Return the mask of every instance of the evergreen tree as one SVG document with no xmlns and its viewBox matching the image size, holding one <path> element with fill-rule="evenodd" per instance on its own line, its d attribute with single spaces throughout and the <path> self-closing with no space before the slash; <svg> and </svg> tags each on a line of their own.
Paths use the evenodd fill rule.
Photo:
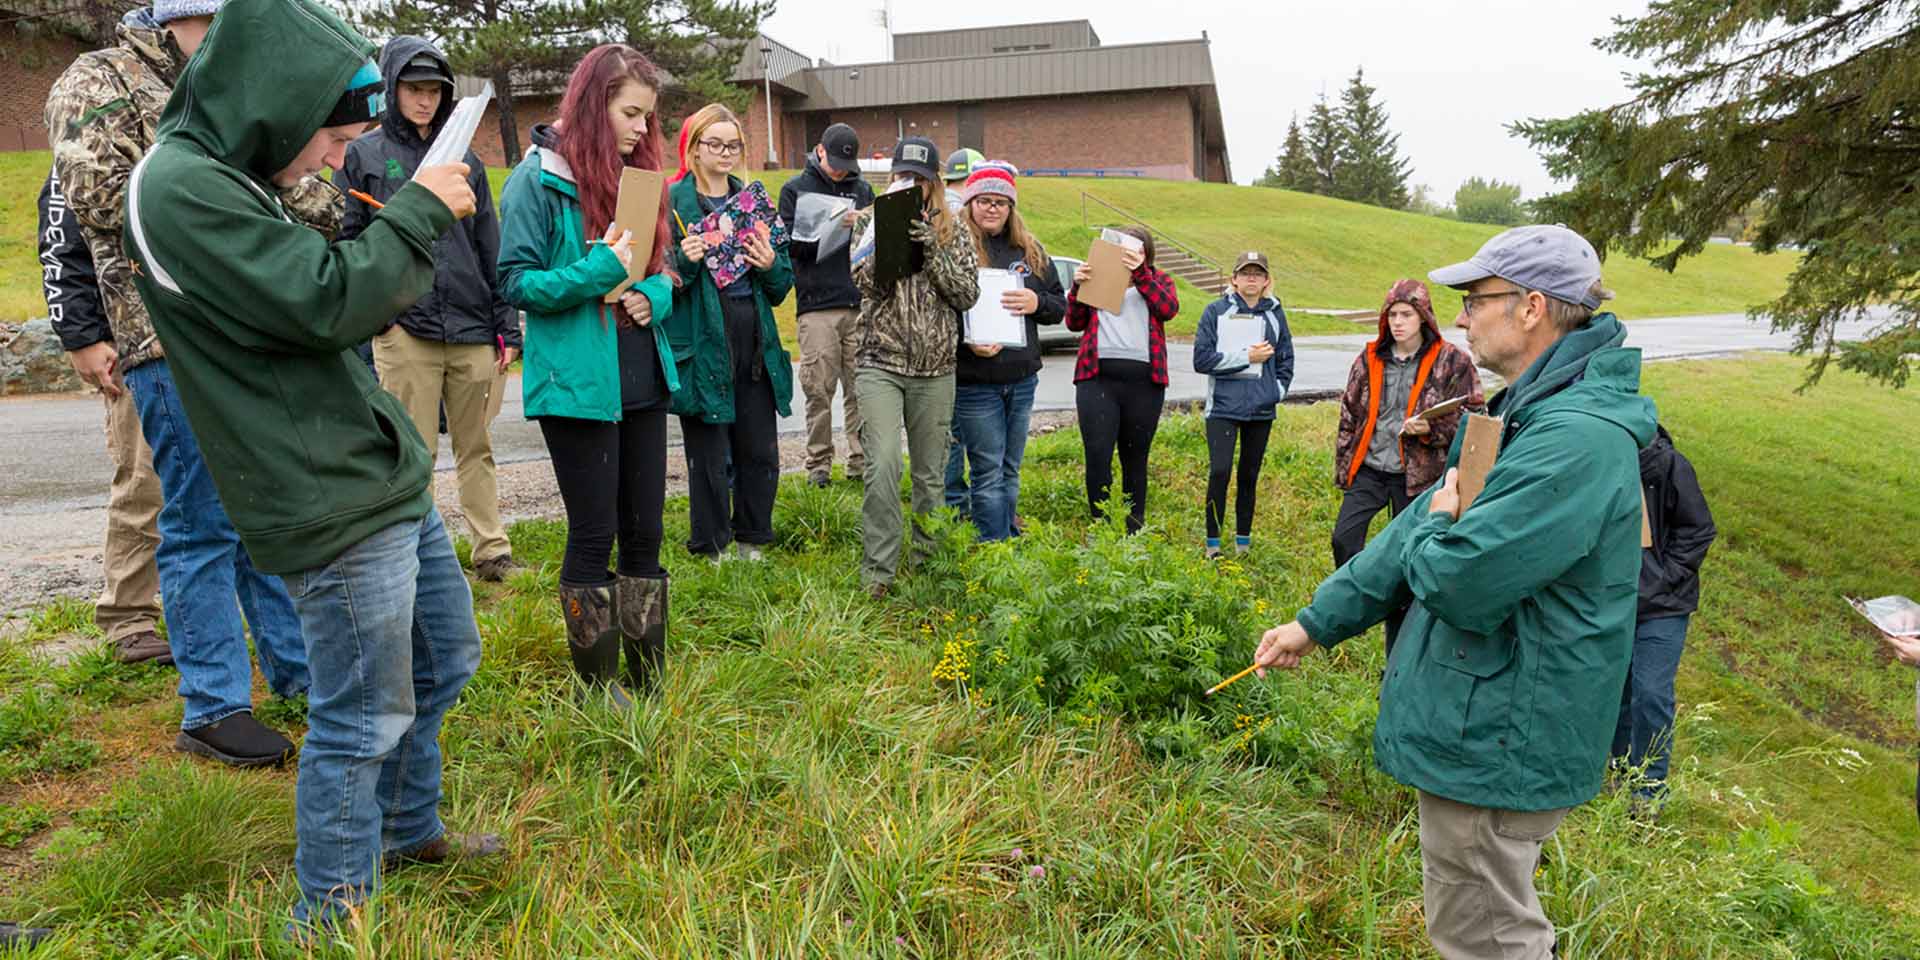
<svg viewBox="0 0 1920 960">
<path fill-rule="evenodd" d="M 1364 82 L 1364 70 L 1358 68 L 1342 94 L 1339 118 L 1341 139 L 1340 176 L 1336 195 L 1346 199 L 1394 209 L 1404 209 L 1408 200 L 1408 162 L 1398 155 L 1398 135 L 1387 128 L 1388 115 L 1383 105 L 1375 99 L 1376 89 Z"/>
<path fill-rule="evenodd" d="M 1270 166 L 1261 180 L 1261 185 L 1310 193 L 1315 182 L 1314 169 L 1309 159 L 1296 114 L 1290 121 L 1283 147 L 1274 165 Z"/>
<path fill-rule="evenodd" d="M 1635 77 L 1630 101 L 1560 119 L 1531 120 L 1513 126 L 1540 150 L 1549 173 L 1575 186 L 1537 204 L 1543 219 L 1565 221 L 1605 251 L 1612 247 L 1670 270 L 1701 249 L 1722 226 L 1760 200 L 1765 210 L 1753 227 L 1755 249 L 1766 253 L 1792 244 L 1805 251 L 1782 296 L 1752 312 L 1795 334 L 1796 351 L 1815 353 L 1807 381 L 1813 383 L 1831 360 L 1898 387 L 1904 385 L 1920 347 L 1920 140 L 1920 2 L 1908 0 L 1731 4 L 1694 0 L 1658 0 L 1638 19 L 1623 20 L 1597 47 L 1655 64 L 1658 71 Z M 1864 343 L 1835 344 L 1835 323 L 1879 304 L 1891 315 Z"/>
<path fill-rule="evenodd" d="M 1337 115 L 1323 93 L 1310 111 L 1309 120 L 1304 132 L 1305 161 L 1300 170 L 1309 177 L 1308 182 L 1293 188 L 1308 192 L 1331 196 L 1339 195 L 1338 188 L 1342 178 L 1342 158 L 1343 132 Z"/>
<path fill-rule="evenodd" d="M 645 53 L 674 80 L 675 88 L 661 93 L 660 116 L 676 116 L 688 101 L 720 100 L 744 108 L 751 92 L 726 83 L 746 43 L 756 35 L 758 22 L 773 10 L 772 0 L 594 0 L 584 3 L 553 4 L 544 0 L 366 0 L 350 7 L 354 22 L 376 39 L 401 34 L 423 35 L 443 45 L 456 72 L 489 78 L 494 85 L 501 137 L 509 165 L 520 158 L 520 136 L 513 108 L 517 82 L 545 73 L 549 78 L 568 70 L 592 47 L 603 42 L 626 42 Z"/>
<path fill-rule="evenodd" d="M 1506 226 L 1518 225 L 1527 221 L 1526 212 L 1520 202 L 1521 188 L 1518 184 L 1504 183 L 1498 180 L 1486 180 L 1472 176 L 1457 189 L 1454 198 L 1454 209 L 1459 219 L 1468 222 Z"/>
</svg>

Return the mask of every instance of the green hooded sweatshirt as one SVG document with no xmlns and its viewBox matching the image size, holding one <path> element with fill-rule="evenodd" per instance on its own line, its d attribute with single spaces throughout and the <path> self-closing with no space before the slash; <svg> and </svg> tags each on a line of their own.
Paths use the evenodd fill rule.
<svg viewBox="0 0 1920 960">
<path fill-rule="evenodd" d="M 1383 772 L 1408 785 L 1461 803 L 1530 812 L 1578 805 L 1595 795 L 1600 787 L 1632 648 L 1637 610 L 1641 511 L 1638 452 L 1656 436 L 1654 404 L 1639 394 L 1639 351 L 1620 348 L 1627 331 L 1612 314 L 1602 314 L 1557 342 L 1489 406 L 1503 421 L 1503 445 L 1483 491 L 1459 521 L 1427 512 L 1432 490 L 1415 499 L 1365 550 L 1323 582 L 1297 620 L 1317 644 L 1329 647 L 1366 629 L 1403 603 L 1413 602 L 1388 663 L 1374 739 L 1375 762 Z M 1462 431 L 1455 439 L 1447 465 L 1457 465 Z"/>
<path fill-rule="evenodd" d="M 300 153 L 370 58 L 373 46 L 312 0 L 229 0 L 183 73 L 162 116 L 158 140 L 130 177 L 125 245 L 196 439 L 225 508 L 257 568 L 277 575 L 323 566 L 382 528 L 423 517 L 430 508 L 432 456 L 398 401 L 382 390 L 350 348 L 378 332 L 432 287 L 432 243 L 454 223 L 450 210 L 426 188 L 413 183 L 398 191 L 358 239 L 335 244 L 286 216 L 270 181 Z"/>
</svg>

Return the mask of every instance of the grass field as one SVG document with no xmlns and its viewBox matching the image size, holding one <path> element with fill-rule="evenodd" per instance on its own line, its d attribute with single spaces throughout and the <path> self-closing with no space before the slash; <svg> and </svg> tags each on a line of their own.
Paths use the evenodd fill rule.
<svg viewBox="0 0 1920 960">
<path fill-rule="evenodd" d="M 1238 251 L 1254 247 L 1268 252 L 1275 266 L 1277 292 L 1290 307 L 1375 309 L 1392 281 L 1468 257 L 1496 229 L 1289 192 L 1224 185 L 1146 181 L 1030 178 L 1021 182 L 1022 213 L 1051 252 L 1083 257 L 1094 232 L 1082 225 L 1082 191 L 1132 212 L 1212 258 L 1230 265 Z M 1759 256 L 1744 247 L 1712 246 L 1671 275 L 1620 257 L 1608 263 L 1607 279 L 1620 295 L 1614 307 L 1625 319 L 1741 311 L 1778 296 L 1796 260 L 1792 255 Z M 0 154 L 0 319 L 19 320 L 44 313 L 34 260 L 34 201 L 51 155 L 42 152 Z M 1370 326 L 1297 313 L 1291 323 L 1295 335 L 1370 332 Z M 1190 334 L 1211 294 L 1180 283 L 1183 309 L 1171 329 L 1177 336 Z M 776 311 L 788 346 L 795 345 L 792 299 Z M 1435 302 L 1444 322 L 1458 309 L 1457 295 L 1437 290 Z M 774 195 L 792 172 L 776 171 L 761 177 Z M 1088 219 L 1096 226 L 1113 219 L 1089 202 Z M 508 171 L 490 170 L 496 194 Z"/>
<path fill-rule="evenodd" d="M 1155 447 L 1148 534 L 1087 533 L 1078 436 L 1067 429 L 1030 446 L 1021 499 L 1030 534 L 1016 544 L 969 550 L 955 534 L 883 604 L 857 592 L 858 489 L 783 486 L 772 563 L 714 568 L 684 554 L 685 500 L 669 502 L 666 561 L 675 575 L 671 676 L 661 700 L 631 717 L 575 703 L 553 592 L 563 529 L 550 521 L 515 525 L 515 554 L 532 567 L 506 585 L 477 587 L 485 662 L 446 726 L 448 821 L 507 834 L 510 853 L 492 864 L 400 871 L 334 954 L 389 957 L 1425 957 L 1412 796 L 1371 770 L 1368 745 L 1381 657 L 1377 632 L 1268 682 L 1246 682 L 1207 702 L 1189 693 L 1247 658 L 1256 630 L 1293 610 L 1328 569 L 1326 539 L 1338 501 L 1328 482 L 1334 409 L 1285 407 L 1264 472 L 1253 556 L 1216 567 L 1198 561 L 1205 444 L 1193 415 L 1170 416 Z M 1884 958 L 1920 952 L 1920 896 L 1913 886 L 1913 671 L 1892 663 L 1837 594 L 1920 593 L 1915 485 L 1920 399 L 1832 373 L 1813 394 L 1797 395 L 1799 361 L 1768 358 L 1651 367 L 1646 386 L 1700 474 L 1720 528 L 1682 674 L 1673 802 L 1657 828 L 1634 825 L 1617 793 L 1576 810 L 1553 842 L 1539 882 L 1567 957 Z M 97 652 L 59 669 L 27 656 L 23 639 L 0 649 L 0 917 L 38 917 L 63 931 L 38 957 L 291 957 L 275 939 L 292 896 L 291 773 L 233 773 L 166 752 L 180 710 L 167 671 L 117 666 Z M 1118 664 L 1051 663 L 1020 693 L 986 685 L 986 646 L 962 689 L 971 639 L 1024 621 L 1081 624 L 1054 642 L 1070 651 L 1139 648 Z M 90 629 L 84 603 L 47 607 L 27 641 Z M 1139 623 L 1128 610 L 1152 599 L 1190 604 L 1200 616 Z M 1110 694 L 1177 674 L 1186 692 L 1160 702 Z M 1096 717 L 1064 704 L 1102 701 L 1132 704 Z M 274 702 L 267 715 L 291 727 L 298 708 Z"/>
</svg>

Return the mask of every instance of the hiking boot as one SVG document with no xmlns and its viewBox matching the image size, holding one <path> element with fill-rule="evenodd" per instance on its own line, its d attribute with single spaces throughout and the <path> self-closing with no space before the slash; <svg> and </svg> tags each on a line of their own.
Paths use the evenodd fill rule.
<svg viewBox="0 0 1920 960">
<path fill-rule="evenodd" d="M 256 720 L 250 711 L 242 711 L 214 723 L 182 731 L 177 736 L 175 746 L 177 750 L 210 758 L 236 768 L 250 768 L 282 765 L 294 753 L 295 745 L 284 736 Z"/>
<path fill-rule="evenodd" d="M 866 591 L 871 600 L 878 601 L 882 601 L 886 599 L 890 592 L 890 584 L 882 582 L 877 582 L 867 585 Z"/>
<path fill-rule="evenodd" d="M 1220 559 L 1223 554 L 1221 548 L 1217 545 L 1207 545 L 1204 550 L 1204 559 L 1211 561 Z"/>
<path fill-rule="evenodd" d="M 864 474 L 865 468 L 864 463 L 849 463 L 846 468 L 843 479 L 848 482 L 853 483 L 860 484 L 864 483 Z"/>
<path fill-rule="evenodd" d="M 625 659 L 625 679 L 630 690 L 649 695 L 657 690 L 663 670 L 665 647 L 669 624 L 669 579 L 664 573 L 658 577 L 619 576 L 616 586 L 616 611 Z"/>
<path fill-rule="evenodd" d="M 475 574 L 478 579 L 489 582 L 502 582 L 513 572 L 520 568 L 509 553 L 474 563 Z"/>
<path fill-rule="evenodd" d="M 132 664 L 149 662 L 164 666 L 174 665 L 174 659 L 168 643 L 155 630 L 145 630 L 121 638 L 114 642 L 114 660 L 124 664 Z"/>
<path fill-rule="evenodd" d="M 569 641 L 569 649 L 577 675 L 588 690 L 602 689 L 614 706 L 622 709 L 631 708 L 632 701 L 618 681 L 621 639 L 613 624 L 613 583 L 587 587 L 559 586 L 559 593 Z"/>
<path fill-rule="evenodd" d="M 24 927 L 10 922 L 0 922 L 0 950 L 32 948 L 51 937 L 53 930 L 45 928 Z"/>
<path fill-rule="evenodd" d="M 506 849 L 501 835 L 486 833 L 443 834 L 408 851 L 387 851 L 382 858 L 383 868 L 389 870 L 411 864 L 424 864 L 433 865 L 499 856 Z"/>
<path fill-rule="evenodd" d="M 766 559 L 763 548 L 759 545 L 744 543 L 736 541 L 735 550 L 739 557 L 750 562 L 762 562 Z"/>
<path fill-rule="evenodd" d="M 825 488 L 829 486 L 831 482 L 831 475 L 829 471 L 817 470 L 809 473 L 808 483 L 817 488 Z"/>
</svg>

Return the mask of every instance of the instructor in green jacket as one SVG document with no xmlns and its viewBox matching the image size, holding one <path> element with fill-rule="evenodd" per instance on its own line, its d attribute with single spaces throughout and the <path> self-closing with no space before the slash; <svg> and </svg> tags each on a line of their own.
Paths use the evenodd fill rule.
<svg viewBox="0 0 1920 960">
<path fill-rule="evenodd" d="M 1255 655 L 1256 666 L 1292 668 L 1309 652 L 1357 635 L 1412 602 L 1387 665 L 1374 741 L 1375 762 L 1383 772 L 1418 791 L 1427 929 L 1441 957 L 1539 960 L 1555 954 L 1555 934 L 1532 884 L 1541 846 L 1571 809 L 1599 791 L 1634 639 L 1640 548 L 1639 450 L 1655 436 L 1654 404 L 1639 395 L 1639 351 L 1620 348 L 1627 331 L 1611 313 L 1593 313 L 1611 295 L 1601 286 L 1598 256 L 1583 238 L 1562 226 L 1528 226 L 1507 231 L 1487 242 L 1471 260 L 1431 272 L 1431 280 L 1467 291 L 1459 318 L 1476 361 L 1510 383 L 1489 405 L 1503 425 L 1502 447 L 1482 492 L 1462 514 L 1457 469 L 1462 435 L 1454 441 L 1445 482 L 1413 501 L 1376 540 L 1322 583 L 1295 621 L 1266 632 Z"/>
<path fill-rule="evenodd" d="M 296 939 L 346 916 L 377 888 L 382 868 L 500 850 L 498 837 L 450 838 L 441 820 L 440 722 L 480 662 L 480 645 L 469 588 L 431 496 L 432 456 L 403 405 L 379 386 L 353 349 L 431 290 L 434 243 L 477 206 L 464 163 L 424 167 L 399 189 L 355 239 L 336 243 L 288 216 L 275 192 L 325 167 L 340 169 L 346 145 L 380 114 L 383 89 L 369 43 L 314 0 L 229 0 L 173 89 L 152 147 L 129 177 L 124 241 L 137 288 L 168 358 L 177 391 L 222 502 L 256 568 L 283 578 L 299 617 L 313 680 L 296 789 Z"/>
</svg>

